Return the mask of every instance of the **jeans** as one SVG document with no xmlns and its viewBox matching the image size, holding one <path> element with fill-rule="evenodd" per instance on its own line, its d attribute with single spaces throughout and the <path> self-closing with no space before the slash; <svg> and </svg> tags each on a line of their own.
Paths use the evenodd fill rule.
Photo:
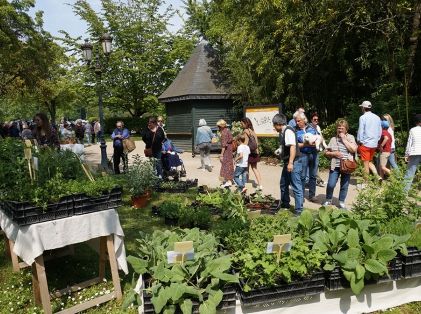
<svg viewBox="0 0 421 314">
<path fill-rule="evenodd" d="M 407 169 L 405 176 L 405 183 L 406 181 L 405 191 L 407 192 L 410 190 L 412 183 L 414 177 L 417 170 L 418 165 L 421 163 L 421 155 L 412 155 L 414 156 L 409 156 L 408 160 L 408 164 Z"/>
<path fill-rule="evenodd" d="M 249 168 L 245 167 L 236 166 L 234 173 L 234 180 L 238 187 L 238 188 L 242 190 L 244 187 L 246 182 L 247 182 L 248 169 Z"/>
<path fill-rule="evenodd" d="M 396 162 L 395 155 L 395 151 L 393 148 L 389 157 L 388 156 L 388 161 L 390 165 L 391 168 L 394 169 L 398 169 L 398 166 Z"/>
<path fill-rule="evenodd" d="M 114 149 L 113 159 L 114 171 L 115 174 L 120 174 L 120 169 L 119 167 L 120 163 L 120 159 L 122 159 L 123 163 L 123 172 L 126 172 L 128 168 L 128 157 L 127 153 L 124 152 L 123 146 L 115 146 Z"/>
<path fill-rule="evenodd" d="M 289 185 L 291 185 L 294 193 L 295 205 L 295 210 L 297 214 L 301 213 L 303 206 L 303 201 L 304 199 L 303 194 L 302 183 L 303 161 L 302 157 L 297 157 L 293 164 L 293 171 L 288 173 L 286 162 L 284 164 L 282 171 L 280 182 L 281 198 L 281 202 L 283 206 L 289 206 L 290 202 L 289 189 Z"/>
<path fill-rule="evenodd" d="M 308 184 L 309 194 L 309 199 L 315 197 L 316 191 L 317 176 L 318 172 L 319 156 L 318 152 L 314 152 L 312 153 L 307 155 L 308 160 L 307 163 L 308 166 L 306 171 L 305 184 L 309 183 Z"/>
<path fill-rule="evenodd" d="M 160 151 L 156 151 L 158 152 L 153 152 L 153 158 L 155 158 L 155 166 L 156 174 L 158 177 L 162 177 L 162 162 L 161 158 L 162 156 L 162 152 Z"/>
<path fill-rule="evenodd" d="M 336 185 L 339 178 L 340 177 L 341 177 L 340 184 L 339 201 L 344 203 L 347 195 L 351 174 L 346 174 L 340 173 L 340 169 L 341 168 L 337 167 L 333 170 L 330 170 L 329 175 L 326 191 L 326 200 L 332 200 L 334 189 Z"/>
</svg>

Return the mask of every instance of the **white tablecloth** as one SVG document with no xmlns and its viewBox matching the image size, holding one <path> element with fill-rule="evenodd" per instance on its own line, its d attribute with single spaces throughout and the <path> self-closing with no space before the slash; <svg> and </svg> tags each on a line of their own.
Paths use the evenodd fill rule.
<svg viewBox="0 0 421 314">
<path fill-rule="evenodd" d="M 83 160 L 84 160 L 84 145 L 82 144 L 62 144 L 61 146 L 60 144 L 60 149 L 63 150 L 69 150 L 73 152 L 77 155 Z"/>
<path fill-rule="evenodd" d="M 8 239 L 14 240 L 15 244 L 13 251 L 18 256 L 26 263 L 30 265 L 34 262 L 35 258 L 39 256 L 46 250 L 50 250 L 59 248 L 76 243 L 81 243 L 93 239 L 113 234 L 115 251 L 119 269 L 123 270 L 127 275 L 128 271 L 124 241 L 124 234 L 120 224 L 118 213 L 113 209 L 81 215 L 20 227 L 0 211 L 0 227 L 5 233 Z"/>
</svg>

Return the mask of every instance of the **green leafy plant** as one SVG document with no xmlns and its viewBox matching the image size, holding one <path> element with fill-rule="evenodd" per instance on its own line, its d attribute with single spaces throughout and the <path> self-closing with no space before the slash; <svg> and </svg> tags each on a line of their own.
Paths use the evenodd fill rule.
<svg viewBox="0 0 421 314">
<path fill-rule="evenodd" d="M 146 292 L 152 295 L 152 302 L 156 313 L 173 313 L 177 311 L 184 313 L 192 313 L 193 301 L 199 302 L 199 313 L 216 313 L 216 308 L 222 299 L 223 293 L 221 289 L 227 284 L 238 282 L 238 278 L 230 273 L 231 263 L 231 257 L 219 251 L 219 244 L 216 238 L 210 234 L 195 229 L 177 229 L 173 231 L 156 231 L 151 235 L 143 235 L 138 241 L 139 245 L 138 256 L 131 256 L 127 258 L 136 273 L 140 275 L 147 275 Z M 180 241 L 193 241 L 195 253 L 193 260 L 188 260 L 183 264 L 167 264 L 167 251 L 174 250 L 174 243 Z M 127 295 L 125 305 L 136 301 L 135 293 L 131 292 Z"/>
<path fill-rule="evenodd" d="M 183 204 L 179 202 L 175 201 L 164 201 L 160 206 L 159 211 L 160 215 L 165 218 L 170 219 L 178 219 L 180 216 L 181 211 L 183 207 Z"/>
<path fill-rule="evenodd" d="M 370 182 L 367 187 L 358 194 L 352 209 L 359 217 L 373 219 L 377 221 L 386 221 L 393 218 L 401 216 L 412 215 L 417 218 L 420 215 L 419 208 L 407 195 L 404 190 L 404 186 L 405 182 L 403 178 L 403 174 L 395 170 L 390 177 L 379 187 L 378 182 Z"/>
<path fill-rule="evenodd" d="M 127 175 L 126 173 L 128 189 L 133 197 L 144 195 L 148 191 L 152 190 L 156 185 L 158 181 L 158 177 L 156 176 L 153 161 L 147 159 L 143 159 L 138 155 L 134 156 L 133 164 L 129 168 Z"/>
<path fill-rule="evenodd" d="M 178 222 L 179 226 L 186 228 L 192 228 L 196 227 L 201 229 L 208 230 L 212 222 L 212 216 L 208 208 L 202 207 L 185 206 L 181 208 Z"/>
</svg>

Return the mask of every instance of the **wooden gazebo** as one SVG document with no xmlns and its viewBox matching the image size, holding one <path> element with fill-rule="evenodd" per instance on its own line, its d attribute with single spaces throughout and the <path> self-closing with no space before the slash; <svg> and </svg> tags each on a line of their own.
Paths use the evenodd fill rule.
<svg viewBox="0 0 421 314">
<path fill-rule="evenodd" d="M 204 118 L 207 122 L 208 126 L 215 126 L 217 121 L 222 118 L 231 124 L 233 103 L 216 70 L 214 52 L 212 48 L 206 41 L 202 41 L 194 50 L 191 57 L 175 79 L 159 98 L 159 101 L 165 104 L 167 116 L 166 125 L 167 135 L 177 146 L 190 151 L 194 145 L 195 136 L 198 125 L 199 119 Z"/>
</svg>

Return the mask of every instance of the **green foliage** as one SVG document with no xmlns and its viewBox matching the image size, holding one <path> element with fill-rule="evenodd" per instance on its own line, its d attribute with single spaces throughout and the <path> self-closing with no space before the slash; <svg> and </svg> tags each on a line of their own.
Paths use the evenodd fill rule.
<svg viewBox="0 0 421 314">
<path fill-rule="evenodd" d="M 150 190 L 158 183 L 158 178 L 155 173 L 154 165 L 154 161 L 149 159 L 143 159 L 138 155 L 133 156 L 133 162 L 128 171 L 127 176 L 127 184 L 130 192 L 132 196 L 139 196 L 143 195 L 146 191 Z"/>
<path fill-rule="evenodd" d="M 196 227 L 200 229 L 207 230 L 211 225 L 213 219 L 209 208 L 203 207 L 183 206 L 180 211 L 178 223 L 180 227 L 187 228 L 194 228 Z"/>
<path fill-rule="evenodd" d="M 346 279 L 350 282 L 351 288 L 355 294 L 359 294 L 363 288 L 365 280 L 376 279 L 388 273 L 388 262 L 394 258 L 399 250 L 403 254 L 407 254 L 406 241 L 411 237 L 407 232 L 399 235 L 390 233 L 380 234 L 378 222 L 374 220 L 360 219 L 345 211 L 335 210 L 327 210 L 322 208 L 314 220 L 308 211 L 305 218 L 299 220 L 299 224 L 298 235 L 305 237 L 309 235 L 314 249 L 326 254 L 326 258 L 324 264 L 324 269 L 330 271 L 339 265 Z"/>
<path fill-rule="evenodd" d="M 279 139 L 277 138 L 272 138 L 269 137 L 265 138 L 259 138 L 259 152 L 261 156 L 265 156 L 267 157 L 274 156 L 274 153 L 277 148 L 278 150 L 279 144 Z"/>
<path fill-rule="evenodd" d="M 158 113 L 156 108 L 161 108 L 157 98 L 173 80 L 186 61 L 194 47 L 194 38 L 181 31 L 174 34 L 168 30 L 171 18 L 176 12 L 170 7 L 164 6 L 164 2 L 160 0 L 145 0 L 122 2 L 107 0 L 102 2 L 101 13 L 96 13 L 87 1 L 75 1 L 73 8 L 74 12 L 88 24 L 88 28 L 91 38 L 98 40 L 106 30 L 113 36 L 113 52 L 107 60 L 102 60 L 107 66 L 108 71 L 103 74 L 103 82 L 107 89 L 109 96 L 105 105 L 113 111 L 120 113 L 128 113 L 136 118 L 145 113 Z M 89 73 L 84 73 L 86 82 L 93 83 L 96 78 Z M 71 43 L 71 47 L 75 48 L 76 43 Z M 144 124 L 137 127 L 144 127 Z"/>
<path fill-rule="evenodd" d="M 128 260 L 137 274 L 148 274 L 151 278 L 145 291 L 152 294 L 152 301 L 156 313 L 165 313 L 176 310 L 191 314 L 192 300 L 200 302 L 199 313 L 216 313 L 216 308 L 222 299 L 222 293 L 221 288 L 227 283 L 234 283 L 238 281 L 237 277 L 229 273 L 231 266 L 231 257 L 218 251 L 219 243 L 213 235 L 202 232 L 196 229 L 177 229 L 173 231 L 156 231 L 151 235 L 144 235 L 138 241 L 139 245 L 138 256 L 128 256 Z M 186 261 L 182 264 L 167 264 L 167 251 L 174 250 L 174 242 L 193 241 L 195 253 L 194 259 Z"/>
<path fill-rule="evenodd" d="M 379 221 L 384 221 L 395 217 L 404 216 L 409 214 L 419 218 L 419 210 L 410 198 L 408 198 L 404 190 L 405 182 L 401 173 L 394 171 L 388 180 L 384 181 L 380 188 L 377 181 L 370 182 L 364 190 L 360 191 L 352 208 L 354 213 L 361 217 L 373 219 Z"/>
<path fill-rule="evenodd" d="M 111 134 L 114 131 L 115 127 L 117 121 L 123 121 L 126 128 L 130 131 L 134 130 L 137 134 L 141 134 L 142 130 L 146 128 L 148 119 L 147 118 L 133 117 L 107 117 L 104 121 L 104 127 L 105 133 Z"/>
<path fill-rule="evenodd" d="M 180 202 L 174 201 L 165 201 L 160 205 L 159 210 L 159 212 L 162 217 L 170 219 L 177 219 L 180 217 L 181 209 L 183 206 Z"/>
</svg>

